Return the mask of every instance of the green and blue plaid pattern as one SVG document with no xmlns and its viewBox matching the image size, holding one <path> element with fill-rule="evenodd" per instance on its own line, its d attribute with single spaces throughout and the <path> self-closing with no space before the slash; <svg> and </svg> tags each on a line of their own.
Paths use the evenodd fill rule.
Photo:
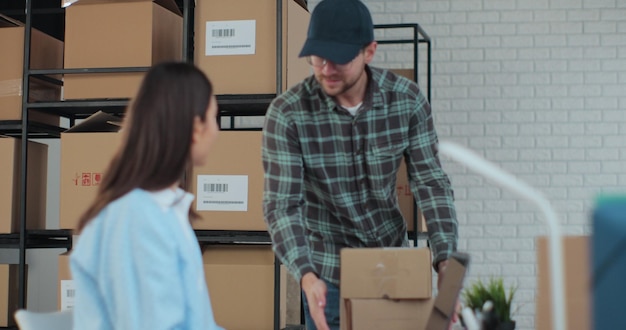
<svg viewBox="0 0 626 330">
<path fill-rule="evenodd" d="M 262 153 L 265 172 L 264 215 L 276 254 L 298 281 L 309 271 L 335 284 L 339 283 L 340 249 L 347 247 L 387 247 L 408 246 L 405 222 L 399 208 L 396 191 L 396 175 L 402 161 L 406 161 L 411 189 L 427 222 L 434 263 L 447 259 L 457 246 L 457 223 L 452 189 L 438 159 L 437 140 L 429 104 L 415 83 L 385 70 L 367 66 L 369 81 L 363 103 L 354 117 L 325 94 L 313 75 L 275 99 L 267 110 L 264 128 Z"/>
</svg>

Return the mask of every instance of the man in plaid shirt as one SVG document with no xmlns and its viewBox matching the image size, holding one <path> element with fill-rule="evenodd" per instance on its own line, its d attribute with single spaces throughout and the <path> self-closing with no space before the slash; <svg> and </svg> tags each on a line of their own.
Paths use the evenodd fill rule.
<svg viewBox="0 0 626 330">
<path fill-rule="evenodd" d="M 457 223 L 452 189 L 438 158 L 437 141 L 430 106 L 416 83 L 387 71 L 369 66 L 378 47 L 374 40 L 372 19 L 368 9 L 360 0 L 323 0 L 312 13 L 307 40 L 299 56 L 306 57 L 312 67 L 314 74 L 276 98 L 267 111 L 263 135 L 263 163 L 265 171 L 264 214 L 276 254 L 300 283 L 302 290 L 308 329 L 339 329 L 339 299 L 340 249 L 362 247 L 393 247 L 408 246 L 406 225 L 399 208 L 396 191 L 396 176 L 402 161 L 406 162 L 411 189 L 426 220 L 433 257 L 433 267 L 441 274 L 457 244 Z"/>
</svg>

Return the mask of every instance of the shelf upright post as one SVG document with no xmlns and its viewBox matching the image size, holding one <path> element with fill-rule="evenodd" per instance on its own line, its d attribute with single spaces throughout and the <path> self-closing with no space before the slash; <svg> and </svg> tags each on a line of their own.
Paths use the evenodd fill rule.
<svg viewBox="0 0 626 330">
<path fill-rule="evenodd" d="M 431 98 L 431 65 L 432 61 L 431 46 L 431 39 L 425 31 L 424 31 L 418 23 L 417 28 L 419 32 L 422 36 L 423 38 L 422 40 L 426 42 L 427 46 L 427 85 L 428 85 L 427 92 L 427 99 L 430 104 Z"/>
<path fill-rule="evenodd" d="M 282 43 L 283 37 L 283 0 L 276 0 L 276 96 L 280 95 L 283 88 L 282 84 L 283 62 L 282 53 L 283 55 L 283 47 Z M 280 260 L 275 256 L 274 277 L 274 330 L 279 330 L 280 326 Z"/>
<path fill-rule="evenodd" d="M 282 57 L 283 51 L 282 39 L 283 35 L 283 16 L 282 18 L 283 10 L 283 5 L 282 0 L 276 0 L 276 64 L 276 95 L 278 96 L 281 92 L 283 88 L 282 83 L 283 65 L 283 61 Z"/>
<path fill-rule="evenodd" d="M 193 13 L 192 12 L 190 6 L 190 0 L 183 0 L 183 37 L 182 44 L 183 60 L 186 62 L 193 63 L 193 52 L 190 53 L 190 34 L 191 22 L 190 18 Z"/>
<path fill-rule="evenodd" d="M 418 56 L 419 50 L 419 28 L 418 24 L 414 24 L 412 25 L 413 33 L 413 65 L 414 81 L 419 84 L 419 71 L 418 64 L 419 54 Z"/>
<path fill-rule="evenodd" d="M 18 290 L 18 308 L 26 308 L 25 288 L 26 278 L 26 250 L 27 234 L 26 229 L 27 191 L 28 125 L 28 109 L 27 107 L 29 92 L 30 49 L 31 39 L 32 15 L 32 5 L 31 0 L 25 0 L 25 10 L 24 41 L 23 77 L 22 82 L 22 112 L 21 151 L 20 196 L 19 194 L 20 202 L 19 251 Z"/>
</svg>

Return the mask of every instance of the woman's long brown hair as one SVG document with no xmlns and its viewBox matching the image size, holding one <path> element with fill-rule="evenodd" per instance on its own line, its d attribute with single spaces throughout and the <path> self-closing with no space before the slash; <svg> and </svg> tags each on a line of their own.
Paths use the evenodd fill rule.
<svg viewBox="0 0 626 330">
<path fill-rule="evenodd" d="M 136 96 L 127 111 L 122 130 L 122 142 L 104 175 L 96 198 L 79 220 L 77 229 L 78 233 L 107 205 L 136 188 L 140 188 L 149 191 L 155 191 L 167 188 L 182 180 L 185 170 L 191 167 L 191 146 L 194 118 L 199 117 L 202 121 L 213 120 L 205 116 L 212 94 L 212 85 L 206 76 L 192 64 L 177 62 L 156 64 L 148 71 Z"/>
</svg>

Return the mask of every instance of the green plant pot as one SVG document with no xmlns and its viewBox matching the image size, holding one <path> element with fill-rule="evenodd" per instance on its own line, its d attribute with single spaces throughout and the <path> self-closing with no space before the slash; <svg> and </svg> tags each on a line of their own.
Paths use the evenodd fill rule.
<svg viewBox="0 0 626 330">
<path fill-rule="evenodd" d="M 503 322 L 498 325 L 497 330 L 514 330 L 516 326 L 516 325 L 515 321 L 510 321 L 506 322 Z"/>
</svg>

